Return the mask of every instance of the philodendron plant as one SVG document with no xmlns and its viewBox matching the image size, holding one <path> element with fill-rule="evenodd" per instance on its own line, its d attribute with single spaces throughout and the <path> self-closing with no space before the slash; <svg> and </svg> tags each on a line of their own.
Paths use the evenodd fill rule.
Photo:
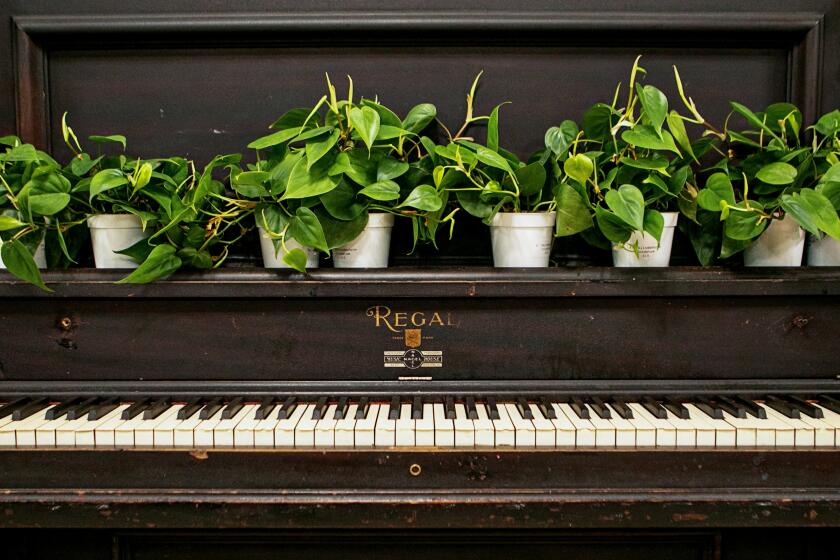
<svg viewBox="0 0 840 560">
<path fill-rule="evenodd" d="M 742 104 L 731 102 L 733 113 L 742 116 L 750 128 L 739 131 L 728 129 L 726 133 L 730 144 L 729 157 L 721 160 L 697 197 L 698 206 L 717 218 L 723 227 L 709 224 L 699 233 L 706 236 L 708 245 L 721 238 L 719 257 L 726 258 L 743 250 L 762 234 L 771 221 L 788 215 L 805 230 L 817 236 L 824 234 L 840 239 L 840 218 L 836 215 L 840 194 L 840 168 L 837 164 L 837 145 L 838 115 L 830 114 L 822 118 L 814 128 L 812 145 L 802 143 L 802 115 L 796 107 L 788 103 L 774 103 L 761 112 L 753 112 Z"/>
<path fill-rule="evenodd" d="M 42 244 L 50 245 L 49 264 L 55 266 L 64 266 L 73 260 L 79 245 L 67 237 L 68 230 L 80 222 L 67 207 L 71 201 L 73 183 L 62 172 L 62 168 L 53 158 L 29 144 L 24 144 L 15 136 L 0 137 L 0 144 L 6 149 L 0 156 L 0 237 L 2 244 L 0 255 L 5 266 L 14 275 L 47 291 L 51 291 L 45 285 L 33 256 Z"/>
<path fill-rule="evenodd" d="M 417 135 L 435 119 L 436 109 L 432 104 L 417 104 L 402 120 L 396 113 L 374 100 L 364 99 L 354 100 L 352 79 L 349 83 L 347 98 L 339 100 L 334 87 L 327 78 L 328 91 L 312 108 L 291 109 L 269 126 L 276 131 L 250 143 L 248 147 L 257 150 L 257 162 L 243 169 L 231 168 L 231 185 L 238 194 L 253 202 L 257 224 L 273 239 L 276 252 L 283 251 L 283 262 L 298 271 L 305 272 L 306 254 L 299 248 L 290 249 L 286 243 L 292 239 L 301 245 L 325 252 L 346 244 L 356 238 L 365 227 L 369 212 L 385 212 L 412 218 L 416 232 L 425 226 L 427 214 L 439 211 L 444 203 L 438 190 L 425 181 L 432 181 L 425 169 L 413 164 L 422 150 Z"/>
<path fill-rule="evenodd" d="M 668 99 L 662 91 L 650 84 L 642 84 L 640 78 L 647 73 L 639 64 L 639 56 L 632 67 L 626 102 L 621 106 L 622 86 L 618 84 L 611 104 L 597 103 L 584 113 L 582 131 L 573 121 L 566 121 L 548 130 L 545 136 L 546 150 L 540 160 L 546 163 L 554 180 L 558 215 L 555 233 L 560 237 L 580 233 L 589 244 L 606 249 L 616 245 L 637 252 L 639 243 L 627 244 L 634 232 L 643 231 L 659 241 L 664 227 L 663 211 L 681 211 L 693 218 L 692 193 L 696 192 L 692 164 L 712 148 L 719 133 L 703 119 L 693 101 L 685 96 L 678 70 L 674 67 L 676 85 L 688 116 L 669 109 Z M 696 141 L 690 140 L 685 122 L 706 127 L 708 135 Z"/>
</svg>

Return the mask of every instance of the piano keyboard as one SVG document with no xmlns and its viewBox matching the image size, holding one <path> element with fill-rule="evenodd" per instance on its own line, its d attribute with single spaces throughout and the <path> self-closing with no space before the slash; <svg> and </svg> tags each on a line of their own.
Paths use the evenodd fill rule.
<svg viewBox="0 0 840 560">
<path fill-rule="evenodd" d="M 419 397 L 382 399 L 348 397 L 307 399 L 292 396 L 251 402 L 243 398 L 199 398 L 186 402 L 147 398 L 134 401 L 92 397 L 55 401 L 44 398 L 20 398 L 0 405 L 0 448 L 219 448 L 234 449 L 275 448 L 281 449 L 384 448 L 513 448 L 517 449 L 576 448 L 614 449 L 619 448 L 831 448 L 840 446 L 840 401 L 827 394 L 808 400 L 793 396 L 768 396 L 760 401 L 738 396 L 699 397 L 695 399 L 650 398 L 634 400 L 573 397 L 558 401 L 547 398 L 446 398 L 431 400 Z"/>
</svg>

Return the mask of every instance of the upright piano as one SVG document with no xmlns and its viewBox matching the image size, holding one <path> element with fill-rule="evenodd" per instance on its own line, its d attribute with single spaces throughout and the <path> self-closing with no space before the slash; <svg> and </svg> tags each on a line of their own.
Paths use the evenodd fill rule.
<svg viewBox="0 0 840 560">
<path fill-rule="evenodd" d="M 642 270 L 603 268 L 523 270 L 400 267 L 381 271 L 320 270 L 304 275 L 231 268 L 208 274 L 181 274 L 149 286 L 116 285 L 117 273 L 89 270 L 45 273 L 55 295 L 47 295 L 2 273 L 0 282 L 0 558 L 302 558 L 327 552 L 345 557 L 456 558 L 654 558 L 837 558 L 836 536 L 840 522 L 840 286 L 835 269 L 741 270 L 679 268 Z"/>
</svg>

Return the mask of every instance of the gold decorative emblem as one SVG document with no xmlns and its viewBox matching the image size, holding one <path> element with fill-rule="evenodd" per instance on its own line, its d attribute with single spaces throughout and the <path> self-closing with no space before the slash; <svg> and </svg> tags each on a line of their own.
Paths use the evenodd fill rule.
<svg viewBox="0 0 840 560">
<path fill-rule="evenodd" d="M 417 348 L 421 346 L 422 338 L 422 329 L 404 329 L 404 338 L 406 347 L 411 348 Z"/>
</svg>

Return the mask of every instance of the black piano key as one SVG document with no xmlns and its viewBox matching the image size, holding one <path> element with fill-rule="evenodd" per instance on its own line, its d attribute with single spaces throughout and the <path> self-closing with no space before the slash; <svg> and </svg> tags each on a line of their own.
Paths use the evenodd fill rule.
<svg viewBox="0 0 840 560">
<path fill-rule="evenodd" d="M 399 396 L 392 396 L 390 403 L 388 417 L 389 420 L 399 420 L 400 414 L 401 400 Z"/>
<path fill-rule="evenodd" d="M 618 413 L 621 418 L 625 419 L 633 419 L 633 412 L 631 408 L 621 399 L 613 398 L 610 403 L 614 410 Z"/>
<path fill-rule="evenodd" d="M 47 408 L 50 404 L 47 398 L 43 397 L 41 398 L 33 399 L 22 407 L 17 409 L 12 412 L 12 421 L 18 421 L 23 420 Z"/>
<path fill-rule="evenodd" d="M 20 409 L 27 405 L 30 401 L 30 397 L 22 397 L 7 403 L 0 408 L 0 419 L 7 417 L 5 416 L 13 415 L 15 411 Z"/>
<path fill-rule="evenodd" d="M 99 401 L 99 397 L 91 397 L 86 399 L 74 406 L 68 409 L 67 414 L 67 420 L 75 420 L 81 418 L 93 408 L 94 408 Z"/>
<path fill-rule="evenodd" d="M 222 413 L 222 419 L 230 419 L 240 412 L 244 406 L 243 397 L 236 397 L 229 401 Z"/>
<path fill-rule="evenodd" d="M 142 413 L 150 407 L 152 402 L 150 398 L 143 398 L 133 402 L 132 404 L 121 413 L 121 419 L 126 420 L 130 420 Z"/>
<path fill-rule="evenodd" d="M 823 407 L 833 412 L 840 414 L 840 401 L 828 395 L 824 394 L 820 394 L 817 399 L 819 404 Z"/>
<path fill-rule="evenodd" d="M 532 420 L 533 418 L 533 413 L 530 407 L 528 400 L 524 398 L 520 397 L 515 400 L 516 407 L 520 415 L 525 419 Z"/>
<path fill-rule="evenodd" d="M 471 397 L 466 397 L 465 402 L 465 408 L 467 413 L 467 417 L 473 420 L 478 419 L 478 414 L 475 402 L 475 398 L 470 396 Z"/>
<path fill-rule="evenodd" d="M 766 419 L 766 411 L 754 401 L 739 395 L 735 396 L 733 400 L 743 405 L 747 412 L 759 419 Z"/>
<path fill-rule="evenodd" d="M 576 397 L 571 397 L 569 404 L 572 409 L 577 415 L 581 419 L 590 419 L 590 412 L 588 408 L 585 404 L 580 398 Z"/>
<path fill-rule="evenodd" d="M 764 404 L 785 416 L 794 419 L 800 418 L 800 412 L 798 408 L 794 406 L 789 402 L 773 395 L 768 395 Z"/>
<path fill-rule="evenodd" d="M 293 413 L 298 406 L 297 397 L 291 396 L 284 401 L 279 410 L 277 418 L 281 420 L 290 418 Z"/>
<path fill-rule="evenodd" d="M 723 409 L 716 403 L 705 397 L 697 397 L 695 399 L 694 406 L 711 418 L 716 419 L 723 419 Z"/>
<path fill-rule="evenodd" d="M 666 397 L 662 404 L 667 410 L 673 414 L 678 418 L 683 419 L 690 419 L 690 414 L 688 409 L 684 405 L 684 404 L 672 397 Z"/>
<path fill-rule="evenodd" d="M 370 406 L 370 401 L 368 397 L 361 397 L 358 403 L 355 418 L 357 420 L 361 420 L 366 418 L 368 414 Z"/>
<path fill-rule="evenodd" d="M 273 397 L 267 397 L 262 400 L 260 405 L 255 412 L 255 419 L 260 420 L 267 419 L 276 406 L 277 404 L 277 399 Z"/>
<path fill-rule="evenodd" d="M 170 398 L 163 398 L 155 401 L 150 405 L 148 409 L 143 412 L 143 419 L 146 420 L 156 419 L 167 410 L 171 409 L 172 401 Z M 178 418 L 181 418 L 179 410 Z"/>
<path fill-rule="evenodd" d="M 88 414 L 88 420 L 92 421 L 101 419 L 102 418 L 120 406 L 121 402 L 120 398 L 116 397 L 112 397 L 99 402 L 97 405 L 92 408 Z"/>
<path fill-rule="evenodd" d="M 488 412 L 488 416 L 490 420 L 499 420 L 500 416 L 497 405 L 495 397 L 487 397 L 485 402 Z"/>
<path fill-rule="evenodd" d="M 423 404 L 421 396 L 415 396 L 412 401 L 412 419 L 416 420 L 423 418 Z"/>
<path fill-rule="evenodd" d="M 557 419 L 556 412 L 547 397 L 540 397 L 539 401 L 537 405 L 540 411 L 546 419 Z"/>
<path fill-rule="evenodd" d="M 593 397 L 590 401 L 589 406 L 600 418 L 605 419 L 611 419 L 611 413 L 609 409 L 601 398 L 597 397 Z"/>
<path fill-rule="evenodd" d="M 807 401 L 796 396 L 788 395 L 783 398 L 789 402 L 798 409 L 801 413 L 813 418 L 823 418 L 824 416 L 823 411 Z"/>
<path fill-rule="evenodd" d="M 715 398 L 720 408 L 736 418 L 741 418 L 743 419 L 747 417 L 747 409 L 740 403 L 728 397 L 720 396 Z"/>
<path fill-rule="evenodd" d="M 345 418 L 350 405 L 349 403 L 349 399 L 346 395 L 339 398 L 333 418 L 335 420 L 341 420 Z"/>
<path fill-rule="evenodd" d="M 453 420 L 456 418 L 456 412 L 455 407 L 454 398 L 450 396 L 446 396 L 444 404 L 445 412 L 445 418 Z"/>
<path fill-rule="evenodd" d="M 667 411 L 659 402 L 651 397 L 643 397 L 641 402 L 642 406 L 646 409 L 656 418 L 663 419 L 667 419 Z"/>
<path fill-rule="evenodd" d="M 179 410 L 178 415 L 178 419 L 188 419 L 200 411 L 206 402 L 206 399 L 202 398 L 196 398 L 187 402 L 184 407 Z"/>
<path fill-rule="evenodd" d="M 312 420 L 317 420 L 324 419 L 327 409 L 329 405 L 329 397 L 323 396 L 316 401 L 311 417 Z"/>
<path fill-rule="evenodd" d="M 224 401 L 222 397 L 215 397 L 208 401 L 199 413 L 199 420 L 206 420 L 211 418 L 217 413 L 221 410 L 224 405 Z"/>
</svg>

